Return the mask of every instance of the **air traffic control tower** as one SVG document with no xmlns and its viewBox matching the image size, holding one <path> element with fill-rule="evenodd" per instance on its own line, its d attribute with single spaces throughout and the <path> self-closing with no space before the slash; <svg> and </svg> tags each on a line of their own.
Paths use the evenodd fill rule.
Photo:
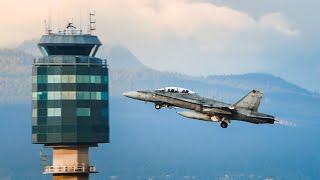
<svg viewBox="0 0 320 180">
<path fill-rule="evenodd" d="M 90 147 L 97 147 L 99 143 L 109 143 L 109 122 L 108 87 L 108 70 L 106 60 L 95 57 L 97 50 L 101 44 L 97 36 L 76 31 L 74 26 L 70 23 L 65 30 L 55 34 L 49 30 L 46 35 L 43 35 L 38 45 L 44 57 L 34 60 L 32 71 L 32 144 L 44 144 L 44 148 L 52 148 L 52 163 L 45 166 L 44 174 L 52 174 L 54 180 L 84 180 L 89 179 L 89 173 L 97 173 L 96 167 L 90 164 L 88 151 Z"/>
</svg>

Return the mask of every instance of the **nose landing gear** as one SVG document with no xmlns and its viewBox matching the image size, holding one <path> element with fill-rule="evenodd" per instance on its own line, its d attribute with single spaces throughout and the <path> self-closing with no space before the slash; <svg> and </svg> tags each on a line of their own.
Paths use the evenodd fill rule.
<svg viewBox="0 0 320 180">
<path fill-rule="evenodd" d="M 160 110 L 158 109 L 165 108 L 170 108 L 170 109 L 174 108 L 174 107 L 165 103 L 155 103 L 155 109 Z"/>
<path fill-rule="evenodd" d="M 161 110 L 161 105 L 159 104 L 155 104 L 155 109 L 159 110 L 160 108 Z"/>
</svg>

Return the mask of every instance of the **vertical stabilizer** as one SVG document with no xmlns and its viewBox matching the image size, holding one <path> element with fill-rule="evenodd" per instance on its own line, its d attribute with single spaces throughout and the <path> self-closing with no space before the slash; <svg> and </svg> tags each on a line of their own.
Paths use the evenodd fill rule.
<svg viewBox="0 0 320 180">
<path fill-rule="evenodd" d="M 244 97 L 236 103 L 235 104 L 234 106 L 237 108 L 244 108 L 252 111 L 257 112 L 260 104 L 260 102 L 263 97 L 263 93 L 261 91 L 253 90 Z"/>
</svg>

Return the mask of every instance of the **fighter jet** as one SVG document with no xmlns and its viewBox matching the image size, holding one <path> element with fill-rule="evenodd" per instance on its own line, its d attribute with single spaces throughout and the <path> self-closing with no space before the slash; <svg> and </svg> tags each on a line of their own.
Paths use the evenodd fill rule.
<svg viewBox="0 0 320 180">
<path fill-rule="evenodd" d="M 257 90 L 253 90 L 237 102 L 234 104 L 230 104 L 223 102 L 218 101 L 210 98 L 203 97 L 190 90 L 185 88 L 175 87 L 167 87 L 159 89 L 152 91 L 135 91 L 127 92 L 123 93 L 124 96 L 135 99 L 147 102 L 151 102 L 155 104 L 155 109 L 168 108 L 180 108 L 189 109 L 188 111 L 176 112 L 180 115 L 185 117 L 190 118 L 206 121 L 215 122 L 219 122 L 222 128 L 227 128 L 229 123 L 233 120 L 243 121 L 256 124 L 272 124 L 276 121 L 274 116 L 258 112 L 260 102 L 263 97 L 263 93 Z"/>
</svg>

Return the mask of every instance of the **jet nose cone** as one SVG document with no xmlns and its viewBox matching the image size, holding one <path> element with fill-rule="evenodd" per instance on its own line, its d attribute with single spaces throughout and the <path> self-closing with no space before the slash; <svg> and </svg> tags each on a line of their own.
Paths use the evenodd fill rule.
<svg viewBox="0 0 320 180">
<path fill-rule="evenodd" d="M 182 116 L 183 113 L 181 112 L 175 112 L 178 114 Z"/>
<path fill-rule="evenodd" d="M 134 91 L 130 91 L 132 92 L 125 92 L 121 95 L 131 98 L 137 98 L 138 96 L 138 92 Z"/>
</svg>

